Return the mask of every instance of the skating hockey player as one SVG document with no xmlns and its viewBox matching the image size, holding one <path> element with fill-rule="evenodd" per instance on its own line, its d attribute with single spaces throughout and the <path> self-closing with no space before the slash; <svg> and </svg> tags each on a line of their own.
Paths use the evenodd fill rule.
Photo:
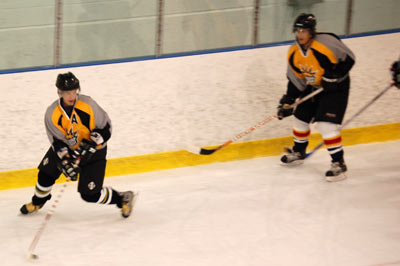
<svg viewBox="0 0 400 266">
<path fill-rule="evenodd" d="M 400 57 L 399 60 L 394 62 L 392 65 L 391 70 L 392 74 L 392 78 L 395 86 L 400 89 Z"/>
<path fill-rule="evenodd" d="M 78 190 L 82 199 L 88 202 L 103 204 L 114 204 L 121 209 L 122 216 L 127 218 L 131 213 L 137 194 L 131 191 L 123 192 L 118 192 L 109 187 L 103 187 L 106 164 L 107 142 L 111 136 L 111 122 L 107 114 L 91 97 L 80 94 L 80 83 L 73 73 L 69 72 L 64 74 L 59 74 L 56 81 L 59 98 L 49 106 L 45 114 L 45 127 L 51 146 L 40 163 L 37 182 L 31 202 L 23 205 L 20 209 L 22 214 L 28 214 L 38 211 L 51 197 L 52 186 L 62 173 L 71 181 L 78 181 Z"/>
<path fill-rule="evenodd" d="M 306 150 L 310 133 L 310 123 L 317 122 L 317 128 L 321 134 L 332 160 L 331 167 L 326 173 L 326 181 L 339 181 L 347 178 L 344 174 L 347 170 L 344 158 L 340 128 L 348 102 L 350 83 L 349 72 L 356 61 L 352 51 L 333 33 L 316 33 L 316 20 L 314 14 L 303 14 L 296 18 L 293 28 L 296 38 L 295 42 L 290 48 L 288 54 L 288 65 L 287 72 L 288 84 L 286 92 L 280 100 L 277 115 L 281 119 L 294 114 L 293 134 L 294 146 L 290 149 L 286 149 L 286 154 L 281 158 L 282 164 L 297 164 L 306 158 Z M 309 100 L 297 106 L 295 110 L 288 108 L 296 99 L 304 96 L 323 86 L 324 90 Z"/>
</svg>

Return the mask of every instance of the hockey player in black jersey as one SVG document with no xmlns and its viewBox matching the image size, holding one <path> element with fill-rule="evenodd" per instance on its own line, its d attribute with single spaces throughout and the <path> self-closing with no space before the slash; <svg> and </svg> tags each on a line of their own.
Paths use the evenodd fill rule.
<svg viewBox="0 0 400 266">
<path fill-rule="evenodd" d="M 316 122 L 332 160 L 331 167 L 326 173 L 326 181 L 339 181 L 347 177 L 342 173 L 348 171 L 344 159 L 340 129 L 348 101 L 350 83 L 349 72 L 355 62 L 355 57 L 352 51 L 333 33 L 316 33 L 316 20 L 314 15 L 302 13 L 296 19 L 292 28 L 296 36 L 296 41 L 290 48 L 288 54 L 288 64 L 287 73 L 288 83 L 286 92 L 280 100 L 277 115 L 281 119 L 294 114 L 293 134 L 294 145 L 291 149 L 287 149 L 287 154 L 280 158 L 283 164 L 292 164 L 302 162 L 306 156 L 306 150 L 310 133 L 310 123 Z M 309 100 L 301 104 L 294 110 L 287 107 L 294 103 L 296 99 L 304 96 L 323 86 L 323 91 Z"/>
<path fill-rule="evenodd" d="M 102 187 L 105 175 L 107 147 L 107 142 L 111 136 L 112 129 L 110 120 L 107 114 L 91 97 L 80 94 L 80 86 L 79 81 L 72 73 L 59 74 L 56 82 L 59 98 L 48 107 L 45 116 L 45 127 L 51 146 L 40 163 L 38 177 L 31 203 L 23 204 L 20 210 L 23 215 L 38 211 L 51 197 L 52 186 L 62 173 L 71 181 L 78 181 L 78 190 L 82 199 L 88 202 L 103 204 L 114 204 L 121 209 L 122 216 L 127 218 L 131 213 L 137 194 L 131 191 L 123 192 L 118 192 L 109 187 Z"/>
<path fill-rule="evenodd" d="M 394 62 L 391 67 L 392 77 L 394 84 L 399 90 L 400 88 L 400 57 L 399 60 Z"/>
</svg>

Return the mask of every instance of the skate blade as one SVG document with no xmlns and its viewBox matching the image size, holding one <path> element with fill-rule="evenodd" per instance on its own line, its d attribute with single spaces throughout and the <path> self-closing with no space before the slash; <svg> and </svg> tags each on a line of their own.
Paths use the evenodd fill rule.
<svg viewBox="0 0 400 266">
<path fill-rule="evenodd" d="M 302 165 L 304 162 L 304 160 L 298 160 L 288 163 L 280 162 L 280 165 L 287 167 L 294 167 L 300 165 Z"/>
<path fill-rule="evenodd" d="M 337 182 L 347 179 L 347 175 L 344 173 L 342 173 L 336 176 L 326 176 L 326 181 L 331 182 Z"/>
<path fill-rule="evenodd" d="M 132 208 L 132 212 L 134 208 L 138 197 L 139 196 L 139 192 L 133 192 Z"/>
</svg>

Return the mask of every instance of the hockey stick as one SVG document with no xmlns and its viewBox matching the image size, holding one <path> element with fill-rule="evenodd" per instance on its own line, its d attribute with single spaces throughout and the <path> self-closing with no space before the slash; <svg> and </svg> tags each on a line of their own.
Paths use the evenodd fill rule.
<svg viewBox="0 0 400 266">
<path fill-rule="evenodd" d="M 38 259 L 38 255 L 34 253 L 35 249 L 40 238 L 48 222 L 51 218 L 58 203 L 64 192 L 67 185 L 67 183 L 64 183 L 54 202 L 51 206 L 50 210 L 47 213 L 41 225 L 37 231 L 29 247 L 28 252 L 28 259 Z"/>
<path fill-rule="evenodd" d="M 42 234 L 47 224 L 51 218 L 62 196 L 63 195 L 69 181 L 69 179 L 68 178 L 61 188 L 57 196 L 46 215 L 41 225 L 37 231 L 28 249 L 28 259 L 32 259 L 33 260 L 38 259 L 38 255 L 34 253 L 35 249 Z M 74 163 L 74 168 L 78 168 L 81 159 L 79 156 Z"/>
<path fill-rule="evenodd" d="M 345 127 L 347 125 L 351 122 L 358 116 L 363 112 L 378 99 L 388 91 L 394 84 L 392 83 L 383 90 L 371 100 L 357 112 L 341 126 L 341 128 Z M 321 141 L 312 151 L 306 154 L 306 158 L 308 158 L 311 156 L 324 145 L 324 141 Z"/>
<path fill-rule="evenodd" d="M 223 144 L 214 149 L 210 149 L 200 148 L 200 151 L 195 151 L 192 153 L 196 153 L 202 155 L 210 155 L 223 148 L 227 146 L 233 142 L 238 140 L 249 134 L 253 131 L 267 123 L 277 117 L 276 113 L 266 118 L 255 125 L 244 131 L 238 134 L 234 137 Z M 288 109 L 292 108 L 296 108 L 297 106 L 311 98 L 319 93 L 323 90 L 323 88 L 319 88 L 319 89 L 315 91 L 296 101 L 294 104 L 290 105 Z"/>
</svg>

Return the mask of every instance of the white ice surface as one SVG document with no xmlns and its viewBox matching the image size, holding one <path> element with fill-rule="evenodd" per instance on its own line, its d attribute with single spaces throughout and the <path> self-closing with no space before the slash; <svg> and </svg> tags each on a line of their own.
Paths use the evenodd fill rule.
<svg viewBox="0 0 400 266">
<path fill-rule="evenodd" d="M 351 266 L 400 265 L 400 168 L 399 161 L 400 141 L 366 144 L 345 148 L 349 179 L 336 183 L 325 183 L 323 176 L 329 165 L 329 157 L 326 151 L 321 150 L 298 168 L 288 168 L 280 165 L 278 156 L 214 164 L 105 179 L 105 184 L 119 190 L 134 189 L 140 191 L 140 196 L 133 214 L 129 219 L 123 219 L 116 207 L 90 204 L 81 200 L 74 184 L 69 184 L 42 236 L 36 249 L 39 259 L 33 262 L 26 259 L 27 249 L 50 207 L 50 202 L 37 214 L 30 216 L 19 216 L 19 207 L 30 199 L 34 188 L 0 191 L 0 257 L 2 266 L 38 265 L 47 266 L 62 265 L 102 266 L 106 265 L 175 266 L 264 266 L 268 265 L 281 266 Z M 52 193 L 56 196 L 62 185 L 56 185 Z"/>
</svg>

